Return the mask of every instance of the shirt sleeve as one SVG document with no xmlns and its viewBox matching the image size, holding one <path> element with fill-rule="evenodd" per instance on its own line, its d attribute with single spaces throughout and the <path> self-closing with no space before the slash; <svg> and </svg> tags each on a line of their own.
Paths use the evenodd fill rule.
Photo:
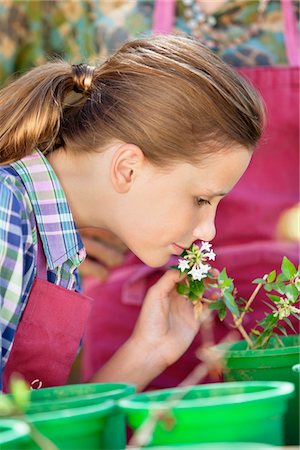
<svg viewBox="0 0 300 450">
<path fill-rule="evenodd" d="M 20 317 L 22 306 L 23 276 L 23 271 L 24 255 L 22 233 L 22 205 L 16 194 L 13 190 L 13 186 L 9 186 L 5 182 L 1 182 L 0 185 L 0 299 L 1 313 L 0 317 L 2 348 L 2 359 L 6 360 L 5 355 L 10 350 L 17 325 Z"/>
</svg>

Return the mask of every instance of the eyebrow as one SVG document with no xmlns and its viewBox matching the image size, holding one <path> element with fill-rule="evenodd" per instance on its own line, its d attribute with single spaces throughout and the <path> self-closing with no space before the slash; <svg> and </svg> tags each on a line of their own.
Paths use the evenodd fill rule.
<svg viewBox="0 0 300 450">
<path fill-rule="evenodd" d="M 206 195 L 210 197 L 214 197 L 221 196 L 221 197 L 225 196 L 230 192 L 217 192 L 207 191 L 207 194 Z"/>
</svg>

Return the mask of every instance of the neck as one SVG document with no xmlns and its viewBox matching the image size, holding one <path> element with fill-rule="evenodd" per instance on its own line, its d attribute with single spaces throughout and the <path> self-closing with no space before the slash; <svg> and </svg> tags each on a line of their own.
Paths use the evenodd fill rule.
<svg viewBox="0 0 300 450">
<path fill-rule="evenodd" d="M 107 200 L 107 183 L 105 179 L 104 166 L 106 163 L 104 154 L 95 152 L 80 154 L 61 147 L 50 153 L 47 158 L 58 178 L 63 188 L 75 223 L 78 229 L 85 227 L 97 227 L 106 228 L 107 214 L 106 202 Z"/>
</svg>

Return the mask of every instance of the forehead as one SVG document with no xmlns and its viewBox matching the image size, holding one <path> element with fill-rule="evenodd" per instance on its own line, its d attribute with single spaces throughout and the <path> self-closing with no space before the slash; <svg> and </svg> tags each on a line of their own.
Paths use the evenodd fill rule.
<svg viewBox="0 0 300 450">
<path fill-rule="evenodd" d="M 174 182 L 179 186 L 184 186 L 188 189 L 197 190 L 201 189 L 203 193 L 207 191 L 207 195 L 212 195 L 216 192 L 225 193 L 232 189 L 233 185 L 237 182 L 246 169 L 250 161 L 252 154 L 249 150 L 241 146 L 237 146 L 229 150 L 215 153 L 208 155 L 201 161 L 193 164 L 186 162 L 175 162 L 172 166 L 159 169 L 155 171 L 157 176 L 162 178 L 167 182 Z"/>
</svg>

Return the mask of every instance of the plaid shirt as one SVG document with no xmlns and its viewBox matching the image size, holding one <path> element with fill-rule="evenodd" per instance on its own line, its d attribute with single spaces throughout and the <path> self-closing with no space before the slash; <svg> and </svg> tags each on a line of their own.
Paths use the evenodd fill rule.
<svg viewBox="0 0 300 450">
<path fill-rule="evenodd" d="M 37 228 L 40 235 L 47 263 L 47 277 L 50 282 L 70 290 L 79 290 L 78 266 L 84 260 L 86 253 L 72 217 L 65 195 L 57 177 L 45 156 L 40 151 L 36 151 L 11 165 L 0 167 L 0 288 L 1 310 L 2 360 L 2 368 L 4 367 L 9 355 L 18 324 L 27 302 L 37 271 Z"/>
</svg>

